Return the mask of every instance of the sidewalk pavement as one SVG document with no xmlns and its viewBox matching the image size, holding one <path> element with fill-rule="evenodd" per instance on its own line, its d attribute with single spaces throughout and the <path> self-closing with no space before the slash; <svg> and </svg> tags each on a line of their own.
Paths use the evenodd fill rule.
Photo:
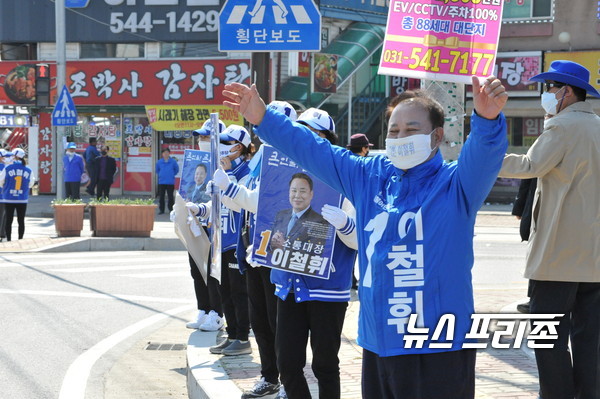
<svg viewBox="0 0 600 399">
<path fill-rule="evenodd" d="M 215 344 L 217 334 L 185 329 L 185 321 L 192 318 L 195 312 L 170 318 L 151 334 L 135 344 L 119 358 L 107 376 L 104 399 L 126 399 L 176 397 L 219 399 L 238 399 L 244 389 L 249 389 L 260 376 L 260 361 L 255 340 L 250 336 L 253 352 L 249 355 L 229 357 L 209 354 L 208 347 Z M 70 252 L 96 250 L 185 250 L 177 239 L 167 215 L 157 215 L 151 238 L 104 238 L 90 237 L 89 220 L 85 220 L 81 238 L 57 238 L 54 229 L 50 196 L 35 196 L 30 198 L 27 213 L 25 239 L 0 243 L 0 252 L 38 252 L 51 251 Z M 488 349 L 478 350 L 476 369 L 476 399 L 505 398 L 523 399 L 537 397 L 537 370 L 531 354 L 518 349 Z M 354 292 L 346 314 L 339 357 L 343 399 L 360 399 L 362 349 L 356 344 L 359 303 Z M 479 289 L 475 287 L 475 307 L 477 313 L 516 313 L 516 304 L 525 299 L 523 287 L 500 289 Z M 476 226 L 491 230 L 511 230 L 518 235 L 518 223 L 510 214 L 510 205 L 485 205 L 479 213 Z M 313 397 L 318 397 L 317 381 L 310 367 L 312 356 L 309 345 L 307 349 L 307 365 L 305 372 Z"/>
</svg>

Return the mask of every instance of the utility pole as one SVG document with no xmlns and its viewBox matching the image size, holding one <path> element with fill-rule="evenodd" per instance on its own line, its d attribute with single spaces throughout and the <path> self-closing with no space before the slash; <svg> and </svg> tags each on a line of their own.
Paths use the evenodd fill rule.
<svg viewBox="0 0 600 399">
<path fill-rule="evenodd" d="M 55 0 L 55 15 L 56 47 L 56 69 L 57 73 L 56 88 L 56 93 L 59 94 L 66 81 L 66 47 L 65 0 Z M 63 144 L 63 138 L 65 135 L 65 127 L 61 126 L 57 126 L 52 128 L 54 129 L 54 150 L 55 179 L 54 183 L 56 188 L 56 193 L 57 199 L 64 199 L 63 168 L 63 155 L 64 151 Z"/>
</svg>

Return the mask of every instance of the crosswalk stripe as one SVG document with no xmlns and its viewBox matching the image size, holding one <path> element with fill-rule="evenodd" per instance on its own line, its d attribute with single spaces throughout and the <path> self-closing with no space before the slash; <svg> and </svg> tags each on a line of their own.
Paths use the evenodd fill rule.
<svg viewBox="0 0 600 399">
<path fill-rule="evenodd" d="M 89 273 L 109 271 L 141 270 L 158 269 L 163 269 L 167 268 L 170 269 L 189 268 L 188 263 L 184 264 L 170 265 L 165 264 L 157 265 L 138 265 L 116 266 L 107 266 L 89 267 L 62 269 L 51 269 L 50 271 L 54 272 L 73 273 Z"/>
<path fill-rule="evenodd" d="M 283 11 L 277 6 L 272 6 L 273 16 L 274 14 L 274 19 L 276 24 L 287 24 L 287 18 L 282 16 L 283 15 Z"/>
<path fill-rule="evenodd" d="M 172 277 L 176 277 L 189 276 L 189 272 L 178 271 L 176 272 L 172 272 L 150 273 L 129 274 L 125 274 L 119 275 L 120 277 L 141 278 L 139 279 L 153 278 Z"/>
<path fill-rule="evenodd" d="M 0 294 L 11 294 L 35 296 L 51 296 L 72 297 L 92 299 L 105 299 L 120 300 L 135 301 L 152 302 L 175 303 L 190 303 L 190 299 L 172 298 L 167 298 L 133 295 L 106 294 L 96 293 L 75 292 L 57 291 L 35 290 L 22 290 L 0 289 Z"/>
<path fill-rule="evenodd" d="M 311 24 L 312 22 L 306 11 L 306 10 L 303 6 L 299 5 L 291 5 L 292 12 L 298 24 Z"/>
<path fill-rule="evenodd" d="M 264 4 L 263 6 L 261 6 L 256 14 L 251 18 L 250 23 L 253 24 L 262 24 L 264 17 L 265 8 Z"/>
<path fill-rule="evenodd" d="M 241 23 L 245 14 L 247 7 L 246 5 L 235 5 L 227 21 L 227 24 L 232 24 L 236 25 Z"/>
</svg>

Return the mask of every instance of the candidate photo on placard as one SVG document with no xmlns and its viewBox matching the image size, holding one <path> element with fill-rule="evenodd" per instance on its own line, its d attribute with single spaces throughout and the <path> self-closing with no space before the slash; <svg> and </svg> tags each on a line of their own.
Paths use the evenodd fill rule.
<svg viewBox="0 0 600 399">
<path fill-rule="evenodd" d="M 183 165 L 181 174 L 180 185 L 178 189 L 179 193 L 184 200 L 196 203 L 201 203 L 210 201 L 211 197 L 206 191 L 206 187 L 212 173 L 210 166 L 210 153 L 197 150 L 185 149 L 184 154 Z"/>
<path fill-rule="evenodd" d="M 261 178 L 255 233 L 253 239 L 253 260 L 257 263 L 269 267 L 325 279 L 329 278 L 331 261 L 335 239 L 335 229 L 321 215 L 321 208 L 326 204 L 339 207 L 341 203 L 341 195 L 319 180 L 305 171 L 284 155 L 270 146 L 266 146 L 263 155 Z"/>
</svg>

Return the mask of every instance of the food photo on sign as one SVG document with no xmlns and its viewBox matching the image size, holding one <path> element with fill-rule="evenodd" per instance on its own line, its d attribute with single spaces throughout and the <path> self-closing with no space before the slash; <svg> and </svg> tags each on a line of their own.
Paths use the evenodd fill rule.
<svg viewBox="0 0 600 399">
<path fill-rule="evenodd" d="M 321 215 L 321 209 L 326 204 L 337 207 L 341 206 L 342 198 L 340 194 L 304 170 L 280 152 L 265 144 L 262 161 L 261 180 L 270 184 L 262 184 L 259 193 L 258 209 L 256 215 L 256 226 L 254 231 L 252 260 L 260 265 L 319 278 L 328 279 L 331 271 L 331 257 L 333 252 L 335 239 L 335 229 Z"/>
<path fill-rule="evenodd" d="M 313 73 L 313 81 L 314 85 L 313 92 L 330 93 L 336 93 L 337 89 L 337 71 L 338 55 L 334 54 L 316 53 L 313 57 L 314 62 Z"/>
<path fill-rule="evenodd" d="M 3 86 L 5 95 L 15 104 L 34 104 L 36 99 L 35 78 L 36 70 L 34 64 L 25 64 L 15 66 L 5 74 L 0 72 L 0 86 Z M 10 103 L 7 101 L 2 102 L 0 98 L 0 103 Z"/>
</svg>

